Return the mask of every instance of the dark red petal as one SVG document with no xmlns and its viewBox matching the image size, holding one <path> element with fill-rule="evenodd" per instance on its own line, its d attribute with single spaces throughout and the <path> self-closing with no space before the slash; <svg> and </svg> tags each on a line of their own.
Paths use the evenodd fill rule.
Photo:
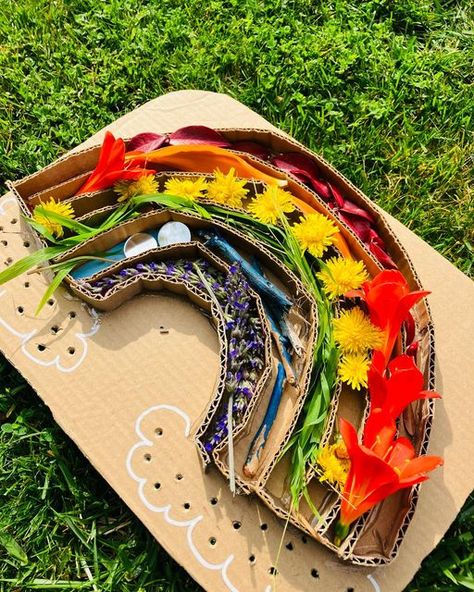
<svg viewBox="0 0 474 592">
<path fill-rule="evenodd" d="M 408 346 L 406 350 L 406 354 L 412 357 L 415 357 L 417 353 L 419 345 L 419 343 L 420 342 L 416 341 L 414 342 L 413 342 Z"/>
<path fill-rule="evenodd" d="M 294 175 L 304 175 L 308 177 L 311 185 L 316 193 L 323 199 L 327 201 L 331 200 L 332 196 L 331 192 L 327 183 L 322 179 L 317 167 L 313 160 L 309 157 L 303 154 L 290 152 L 276 156 L 272 159 L 272 163 L 279 168 Z"/>
<path fill-rule="evenodd" d="M 321 176 L 313 159 L 306 155 L 296 152 L 290 152 L 286 153 L 280 154 L 273 158 L 273 162 L 279 167 L 290 172 L 293 169 L 298 169 L 305 172 L 311 177 L 321 179 Z"/>
<path fill-rule="evenodd" d="M 346 199 L 341 207 L 340 205 L 340 210 L 345 213 L 349 214 L 363 218 L 373 224 L 374 222 L 374 218 L 370 213 L 356 205 L 356 204 Z M 334 195 L 334 188 L 333 193 Z"/>
<path fill-rule="evenodd" d="M 304 171 L 298 169 L 294 169 L 291 171 L 286 171 L 289 172 L 300 181 L 315 191 L 318 196 L 329 204 L 332 209 L 336 208 L 336 204 L 331 198 L 327 199 L 327 187 L 326 183 L 313 178 Z"/>
<path fill-rule="evenodd" d="M 228 148 L 232 145 L 218 132 L 205 126 L 195 125 L 181 128 L 169 135 L 169 141 L 170 145 L 193 144 L 201 144 L 217 146 L 224 148 Z"/>
<path fill-rule="evenodd" d="M 407 316 L 405 320 L 406 340 L 407 347 L 411 345 L 414 339 L 415 335 L 415 322 L 411 312 L 408 312 Z"/>
<path fill-rule="evenodd" d="M 314 190 L 323 200 L 327 201 L 331 201 L 331 195 L 330 191 L 326 182 L 313 177 L 311 177 L 311 184 Z"/>
<path fill-rule="evenodd" d="M 130 139 L 127 145 L 127 152 L 138 151 L 143 152 L 147 152 L 158 149 L 167 144 L 168 142 L 168 137 L 167 135 L 152 133 L 148 133 L 144 132 L 146 133 L 141 133 L 134 136 Z"/>
<path fill-rule="evenodd" d="M 263 145 L 257 142 L 247 141 L 240 141 L 236 142 L 232 142 L 231 149 L 241 152 L 245 152 L 252 155 L 257 157 L 263 160 L 268 160 L 271 156 L 271 152 Z"/>
<path fill-rule="evenodd" d="M 354 232 L 362 241 L 362 242 L 366 243 L 369 241 L 370 231 L 370 224 L 367 220 L 363 219 L 358 216 L 354 216 L 350 214 L 344 213 L 339 209 L 339 216 Z"/>
<path fill-rule="evenodd" d="M 291 174 L 307 186 L 312 187 L 312 182 L 311 178 L 308 174 L 301 170 L 297 169 L 292 169 Z"/>
<path fill-rule="evenodd" d="M 375 230 L 376 229 L 371 228 L 370 235 L 370 241 L 372 241 L 376 244 L 382 249 L 386 248 L 385 247 L 385 244 L 381 237 L 379 236 Z"/>
<path fill-rule="evenodd" d="M 337 187 L 335 185 L 328 183 L 331 192 L 335 202 L 339 208 L 343 208 L 345 204 L 345 201 L 341 193 Z"/>
<path fill-rule="evenodd" d="M 369 250 L 380 263 L 386 268 L 396 270 L 397 266 L 391 258 L 376 242 L 372 239 L 369 244 Z"/>
</svg>

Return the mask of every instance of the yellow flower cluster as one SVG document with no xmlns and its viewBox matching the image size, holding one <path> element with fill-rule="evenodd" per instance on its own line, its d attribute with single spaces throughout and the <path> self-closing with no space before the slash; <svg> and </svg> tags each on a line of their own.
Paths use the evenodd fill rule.
<svg viewBox="0 0 474 592">
<path fill-rule="evenodd" d="M 259 221 L 265 224 L 271 224 L 275 225 L 284 214 L 292 213 L 295 209 L 292 199 L 292 195 L 276 186 L 269 186 L 263 193 L 256 196 L 251 202 L 248 207 L 248 211 L 252 213 Z"/>
<path fill-rule="evenodd" d="M 52 196 L 48 202 L 41 202 L 34 208 L 32 216 L 35 221 L 43 226 L 54 236 L 60 238 L 64 235 L 63 226 L 60 221 L 53 219 L 54 215 L 59 215 L 72 220 L 75 216 L 74 211 L 70 203 L 56 202 Z"/>
<path fill-rule="evenodd" d="M 314 213 L 306 216 L 298 223 L 293 226 L 292 230 L 300 245 L 303 251 L 307 251 L 316 258 L 321 258 L 328 247 L 334 244 L 335 237 L 339 231 L 333 222 L 327 217 L 319 213 Z"/>
<path fill-rule="evenodd" d="M 114 186 L 114 190 L 119 196 L 117 200 L 119 202 L 126 201 L 133 197 L 141 195 L 151 195 L 159 192 L 158 181 L 155 179 L 154 175 L 143 175 L 134 181 L 123 180 L 117 182 Z"/>
<path fill-rule="evenodd" d="M 359 307 L 355 307 L 343 312 L 333 322 L 334 338 L 340 349 L 342 354 L 339 364 L 338 373 L 341 380 L 356 390 L 367 386 L 367 373 L 370 367 L 370 361 L 368 355 L 369 350 L 380 348 L 383 344 L 383 334 L 381 330 L 372 324 L 370 320 Z"/>
<path fill-rule="evenodd" d="M 334 337 L 343 353 L 365 353 L 371 349 L 379 349 L 383 344 L 383 333 L 379 328 L 372 324 L 370 320 L 358 306 L 351 309 L 344 311 L 333 321 Z"/>
<path fill-rule="evenodd" d="M 316 212 L 307 215 L 290 228 L 303 251 L 307 251 L 316 258 L 321 258 L 327 248 L 333 244 L 339 231 L 334 223 L 328 217 Z M 293 213 L 296 209 L 292 195 L 276 186 L 269 186 L 264 192 L 253 199 L 248 206 L 248 211 L 263 224 L 277 224 L 284 214 Z"/>
<path fill-rule="evenodd" d="M 370 360 L 366 354 L 348 354 L 341 357 L 338 367 L 338 374 L 341 380 L 349 385 L 353 389 L 358 391 L 363 387 L 367 387 L 367 376 L 370 365 Z"/>
<path fill-rule="evenodd" d="M 242 201 L 247 195 L 249 190 L 244 187 L 247 183 L 247 179 L 240 179 L 236 178 L 235 169 L 232 167 L 226 175 L 219 170 L 214 171 L 214 179 L 209 183 L 207 191 L 207 197 L 215 202 L 238 208 L 242 207 Z"/>
<path fill-rule="evenodd" d="M 246 189 L 247 180 L 236 178 L 235 169 L 232 167 L 226 175 L 219 170 L 214 171 L 214 177 L 211 181 L 207 181 L 205 177 L 191 178 L 182 178 L 174 177 L 168 180 L 165 184 L 165 192 L 176 196 L 183 197 L 194 201 L 207 198 L 218 203 L 238 208 L 242 207 L 242 202 L 248 194 L 248 189 Z"/>
<path fill-rule="evenodd" d="M 193 201 L 207 197 L 205 194 L 208 186 L 205 177 L 191 178 L 184 178 L 182 179 L 174 177 L 165 182 L 165 193 L 179 197 L 183 197 Z"/>
<path fill-rule="evenodd" d="M 322 271 L 316 274 L 323 284 L 324 290 L 331 299 L 335 299 L 345 294 L 351 290 L 358 289 L 369 277 L 363 262 L 347 258 L 331 258 L 324 265 Z"/>
<path fill-rule="evenodd" d="M 339 439 L 336 443 L 322 447 L 318 452 L 317 461 L 322 473 L 319 479 L 322 483 L 326 481 L 332 484 L 342 491 L 345 484 L 350 467 L 350 462 L 346 447 L 343 441 Z"/>
</svg>

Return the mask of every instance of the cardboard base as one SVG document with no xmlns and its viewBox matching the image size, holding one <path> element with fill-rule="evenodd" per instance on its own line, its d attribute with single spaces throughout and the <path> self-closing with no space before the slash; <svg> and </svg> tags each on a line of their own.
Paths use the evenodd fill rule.
<svg viewBox="0 0 474 592">
<path fill-rule="evenodd" d="M 45 279 L 35 275 L 18 278 L 0 290 L 0 349 L 32 385 L 53 412 L 55 419 L 164 547 L 207 590 L 272 590 L 273 572 L 284 524 L 254 497 L 232 497 L 222 476 L 214 469 L 204 474 L 195 444 L 185 437 L 198 421 L 214 389 L 219 369 L 217 335 L 203 316 L 187 302 L 172 300 L 164 294 L 139 296 L 119 309 L 94 318 L 82 303 L 65 292 L 58 293 L 36 318 L 33 312 L 44 289 Z M 422 488 L 417 510 L 395 563 L 387 567 L 363 568 L 342 563 L 328 550 L 289 526 L 278 564 L 278 589 L 286 591 L 327 590 L 368 590 L 401 591 L 410 580 L 424 558 L 439 541 L 474 486 L 473 473 L 467 470 L 474 452 L 470 421 L 473 386 L 469 355 L 473 347 L 474 326 L 472 308 L 474 293 L 472 282 L 401 224 L 386 214 L 389 223 L 409 253 L 423 285 L 434 290 L 429 300 L 436 330 L 437 388 L 445 395 L 435 414 L 430 453 L 444 455 L 445 463 Z M 214 127 L 252 127 L 275 130 L 272 125 L 230 97 L 199 91 L 185 91 L 162 96 L 126 115 L 107 128 L 123 137 L 145 131 L 166 132 L 192 123 Z M 32 235 L 20 218 L 17 202 L 8 193 L 0 201 L 0 226 L 8 245 L 1 246 L 5 265 L 27 254 Z M 195 375 L 191 388 L 181 380 L 184 363 L 188 377 Z M 102 141 L 103 130 L 77 149 Z M 141 371 L 146 357 L 146 372 Z"/>
</svg>

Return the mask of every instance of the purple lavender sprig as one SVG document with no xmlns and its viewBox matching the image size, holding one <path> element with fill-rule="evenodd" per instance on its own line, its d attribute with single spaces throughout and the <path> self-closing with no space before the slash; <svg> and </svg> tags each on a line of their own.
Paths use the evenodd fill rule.
<svg viewBox="0 0 474 592">
<path fill-rule="evenodd" d="M 226 332 L 228 343 L 228 353 L 227 374 L 225 386 L 225 399 L 232 397 L 232 426 L 234 427 L 240 423 L 250 400 L 254 396 L 255 387 L 264 364 L 264 344 L 262 336 L 262 328 L 249 292 L 249 286 L 243 274 L 239 264 L 234 264 L 229 268 L 229 273 L 221 289 L 216 291 L 216 296 L 222 304 L 226 323 Z M 205 444 L 206 451 L 210 452 L 228 436 L 228 416 L 226 411 L 221 411 L 215 423 L 212 435 Z"/>
</svg>

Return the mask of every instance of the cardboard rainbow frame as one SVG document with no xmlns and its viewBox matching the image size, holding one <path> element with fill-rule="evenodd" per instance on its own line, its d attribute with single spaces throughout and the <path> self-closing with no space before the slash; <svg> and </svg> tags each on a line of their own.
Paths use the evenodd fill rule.
<svg viewBox="0 0 474 592">
<path fill-rule="evenodd" d="M 171 553 L 209 590 L 271 590 L 276 574 L 284 590 L 307 590 L 315 578 L 326 583 L 326 589 L 337 589 L 337 581 L 380 589 L 375 575 L 367 570 L 392 562 L 399 552 L 416 507 L 422 472 L 412 474 L 410 483 L 354 517 L 340 537 L 341 500 L 349 515 L 358 497 L 347 500 L 357 481 L 357 454 L 376 455 L 380 435 L 368 446 L 374 409 L 384 406 L 357 392 L 334 374 L 321 428 L 315 429 L 315 452 L 305 465 L 305 491 L 295 498 L 290 487 L 296 440 L 322 370 L 315 371 L 315 352 L 331 327 L 319 297 L 335 319 L 355 308 L 371 313 L 356 297 L 325 298 L 323 282 L 316 293 L 282 246 L 286 238 L 248 220 L 247 207 L 266 192 L 270 178 L 296 200 L 286 219 L 290 228 L 316 212 L 336 224 L 341 242 L 329 244 L 322 258 L 306 257 L 314 277 L 330 259 L 362 260 L 370 278 L 377 277 L 386 268 L 396 266 L 406 281 L 407 293 L 423 289 L 410 257 L 380 211 L 364 195 L 323 159 L 276 130 L 212 125 L 230 155 L 236 155 L 261 176 L 245 175 L 245 196 L 237 208 L 221 203 L 218 210 L 207 194 L 195 203 L 148 202 L 110 227 L 103 224 L 121 208 L 112 184 L 82 194 L 78 192 L 99 162 L 100 143 L 72 153 L 40 171 L 10 185 L 11 192 L 2 202 L 3 226 L 22 227 L 17 239 L 12 239 L 9 265 L 50 242 L 30 228 L 18 213 L 28 216 L 48 198 L 71 205 L 79 223 L 105 229 L 55 254 L 54 264 L 74 263 L 64 275 L 67 288 L 56 293 L 37 317 L 32 314 L 49 277 L 20 275 L 4 286 L 1 326 L 21 347 L 2 342 L 2 349 L 48 403 L 59 422 L 99 470 L 162 542 L 169 533 Z M 417 298 L 399 324 L 401 331 L 388 355 L 416 367 L 423 383 L 407 405 L 396 414 L 398 442 L 392 433 L 390 448 L 379 453 L 376 462 L 390 464 L 390 479 L 404 469 L 390 462 L 393 447 L 410 446 L 410 458 L 427 454 L 434 412 L 433 398 L 425 392 L 435 389 L 435 346 L 431 313 L 424 299 Z M 338 457 L 353 488 L 331 479 L 317 453 L 340 444 L 341 417 L 352 421 L 371 453 L 366 453 L 344 435 L 348 456 Z M 152 170 L 161 195 L 170 179 L 211 184 L 215 176 L 194 154 L 189 164 L 145 163 Z M 155 234 L 169 222 L 185 224 L 191 239 L 158 246 Z M 123 247 L 128 238 L 144 234 L 152 238 L 151 247 L 128 257 Z M 355 567 L 328 569 L 330 553 Z M 386 384 L 399 370 L 394 365 L 378 372 Z M 179 532 L 184 532 L 188 547 L 177 550 Z M 178 133 L 177 146 L 186 146 L 186 131 Z M 316 181 L 303 165 L 311 161 Z M 389 577 L 386 589 L 398 589 Z M 155 523 L 156 514 L 164 517 L 161 526 Z M 284 552 L 276 559 L 281 541 Z M 168 134 L 157 152 L 170 140 Z"/>
</svg>

